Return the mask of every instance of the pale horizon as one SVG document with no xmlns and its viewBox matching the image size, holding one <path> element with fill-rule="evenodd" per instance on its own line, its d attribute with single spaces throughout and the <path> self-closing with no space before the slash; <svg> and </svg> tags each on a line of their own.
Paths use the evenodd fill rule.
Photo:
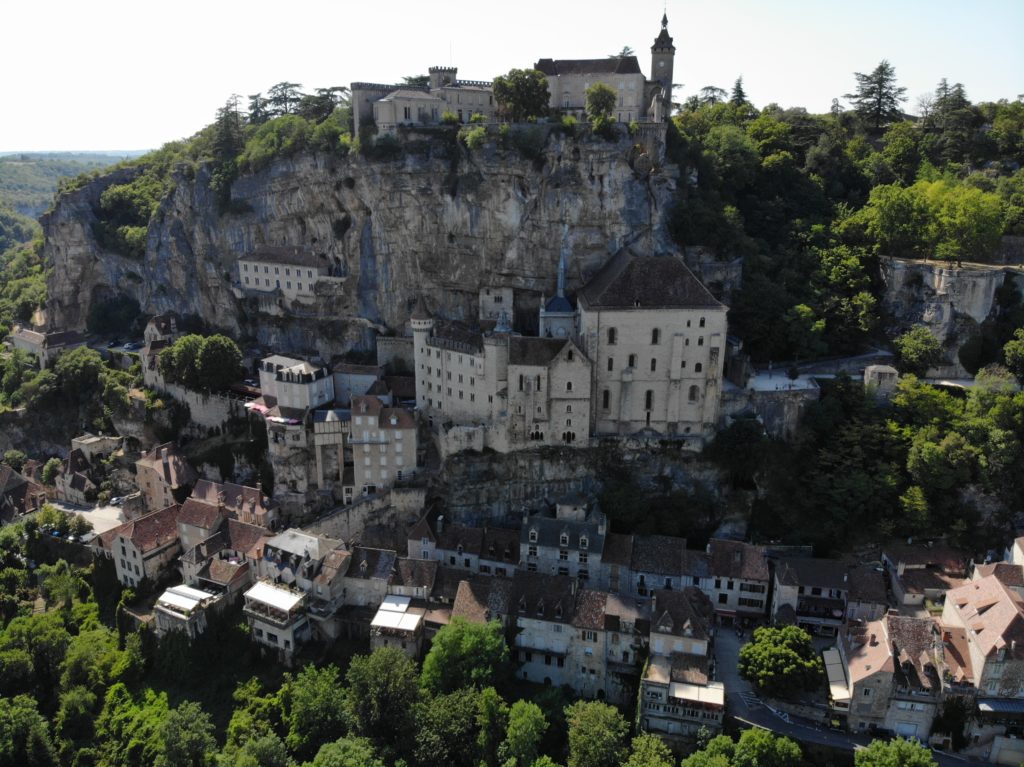
<svg viewBox="0 0 1024 767">
<path fill-rule="evenodd" d="M 1013 0 L 864 2 L 855 5 L 823 0 L 689 2 L 640 0 L 623 13 L 620 2 L 548 3 L 525 0 L 498 15 L 464 0 L 438 5 L 398 0 L 386 8 L 313 0 L 298 0 L 285 9 L 266 0 L 245 3 L 184 0 L 170 7 L 117 0 L 84 3 L 58 0 L 48 4 L 20 2 L 4 11 L 8 38 L 0 52 L 8 105 L 17 106 L 0 130 L 0 152 L 137 152 L 190 136 L 208 124 L 232 92 L 247 97 L 283 80 L 301 83 L 305 91 L 358 81 L 397 82 L 405 75 L 424 74 L 430 65 L 455 64 L 464 79 L 488 80 L 513 68 L 530 68 L 539 58 L 597 58 L 632 46 L 646 75 L 650 75 L 650 49 L 665 8 L 676 49 L 674 81 L 684 85 L 674 94 L 680 102 L 709 84 L 728 90 L 739 75 L 754 106 L 773 103 L 821 114 L 855 87 L 853 72 L 869 72 L 884 58 L 894 64 L 899 84 L 907 88 L 906 112 L 913 113 L 918 96 L 933 91 L 940 78 L 963 83 L 972 101 L 1015 100 L 1024 90 L 1024 4 Z"/>
</svg>

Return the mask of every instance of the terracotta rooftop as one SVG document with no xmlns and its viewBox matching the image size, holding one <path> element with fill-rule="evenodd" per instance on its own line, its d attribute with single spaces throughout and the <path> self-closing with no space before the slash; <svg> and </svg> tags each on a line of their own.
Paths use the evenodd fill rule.
<svg viewBox="0 0 1024 767">
<path fill-rule="evenodd" d="M 395 571 L 391 583 L 396 586 L 411 588 L 425 588 L 427 595 L 432 592 L 440 563 L 431 560 L 413 559 L 402 557 L 397 557 L 395 565 Z"/>
<path fill-rule="evenodd" d="M 755 581 L 769 581 L 769 571 L 764 548 L 741 542 L 721 539 L 712 539 L 709 544 L 709 560 L 710 574 L 714 576 Z"/>
<path fill-rule="evenodd" d="M 874 603 L 883 605 L 887 603 L 887 593 L 885 575 L 880 569 L 870 565 L 862 565 L 849 568 L 849 588 L 848 599 L 852 602 Z"/>
<path fill-rule="evenodd" d="M 605 612 L 607 597 L 607 592 L 586 589 L 581 589 L 577 594 L 571 624 L 577 628 L 595 630 L 605 630 Z"/>
<path fill-rule="evenodd" d="M 928 590 L 943 591 L 957 587 L 965 583 L 964 579 L 945 574 L 939 570 L 927 568 L 907 569 L 898 578 L 906 592 L 913 594 L 921 594 Z"/>
<path fill-rule="evenodd" d="M 187 487 L 196 482 L 197 474 L 187 460 L 174 443 L 169 442 L 157 446 L 148 452 L 143 454 L 136 463 L 139 468 L 144 467 L 154 470 L 165 484 L 172 488 Z"/>
<path fill-rule="evenodd" d="M 932 544 L 911 544 L 895 543 L 887 545 L 883 550 L 883 556 L 896 565 L 902 564 L 908 567 L 936 567 L 950 574 L 957 575 L 964 573 L 965 561 L 962 553 L 941 542 Z"/>
<path fill-rule="evenodd" d="M 271 537 L 271 533 L 264 528 L 238 521 L 230 518 L 225 529 L 227 533 L 227 545 L 230 549 L 241 552 L 254 558 L 261 558 L 263 545 Z"/>
<path fill-rule="evenodd" d="M 482 623 L 492 620 L 496 620 L 513 613 L 512 599 L 513 583 L 511 579 L 481 576 L 473 576 L 472 578 L 459 582 L 451 612 L 451 618 L 461 617 L 471 622 Z"/>
<path fill-rule="evenodd" d="M 687 653 L 672 653 L 671 660 L 670 681 L 688 684 L 706 685 L 710 679 L 710 656 L 700 656 Z"/>
<path fill-rule="evenodd" d="M 1005 650 L 1018 660 L 1024 659 L 1024 599 L 992 575 L 969 582 L 946 593 L 946 603 L 953 605 L 983 656 L 988 656 L 1000 650 Z"/>
<path fill-rule="evenodd" d="M 188 525 L 210 531 L 214 530 L 219 527 L 224 518 L 217 506 L 199 501 L 194 498 L 189 498 L 182 505 L 177 524 Z"/>
<path fill-rule="evenodd" d="M 225 559 L 212 558 L 199 573 L 199 577 L 224 586 L 244 577 L 249 571 L 250 566 L 248 562 L 235 562 Z"/>
<path fill-rule="evenodd" d="M 172 543 L 178 540 L 177 521 L 181 506 L 175 505 L 147 514 L 113 529 L 113 539 L 120 536 L 130 540 L 140 552 L 144 554 Z"/>
<path fill-rule="evenodd" d="M 1007 586 L 1013 588 L 1020 588 L 1024 587 L 1024 566 L 1016 565 L 1006 562 L 996 562 L 996 563 L 976 565 L 973 578 L 975 580 L 993 575 L 1002 583 Z"/>
<path fill-rule="evenodd" d="M 695 587 L 687 587 L 681 591 L 654 590 L 651 612 L 651 623 L 652 631 L 677 636 L 687 636 L 706 640 L 710 638 L 709 625 L 714 608 L 708 597 Z"/>
<path fill-rule="evenodd" d="M 221 505 L 233 516 L 237 516 L 245 514 L 263 515 L 269 510 L 270 500 L 257 488 L 230 483 L 218 483 L 203 479 L 199 479 L 192 490 L 191 497 L 208 504 Z"/>
</svg>

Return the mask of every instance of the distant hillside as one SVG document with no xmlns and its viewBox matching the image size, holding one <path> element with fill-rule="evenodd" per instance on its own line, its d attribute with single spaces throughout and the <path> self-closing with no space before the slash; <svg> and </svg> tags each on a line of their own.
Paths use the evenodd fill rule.
<svg viewBox="0 0 1024 767">
<path fill-rule="evenodd" d="M 127 152 L 118 155 L 85 152 L 49 153 L 17 153 L 0 156 L 0 204 L 4 203 L 17 212 L 32 218 L 38 217 L 51 203 L 60 178 L 71 177 L 110 166 L 139 153 Z"/>
</svg>

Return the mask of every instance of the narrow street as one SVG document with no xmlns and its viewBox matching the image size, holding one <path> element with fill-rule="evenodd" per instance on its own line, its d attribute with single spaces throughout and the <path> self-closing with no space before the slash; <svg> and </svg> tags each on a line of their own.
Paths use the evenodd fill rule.
<svg viewBox="0 0 1024 767">
<path fill-rule="evenodd" d="M 749 639 L 749 634 L 741 641 L 731 628 L 718 628 L 715 638 L 715 651 L 717 676 L 726 686 L 727 716 L 739 722 L 741 726 L 757 726 L 801 742 L 812 743 L 847 750 L 854 750 L 865 747 L 870 743 L 871 739 L 867 737 L 831 730 L 823 726 L 790 718 L 784 719 L 770 709 L 756 696 L 749 683 L 740 676 L 738 668 L 738 654 L 740 645 Z M 962 767 L 966 764 L 989 764 L 984 762 L 967 759 L 933 751 L 933 755 L 940 767 Z"/>
</svg>

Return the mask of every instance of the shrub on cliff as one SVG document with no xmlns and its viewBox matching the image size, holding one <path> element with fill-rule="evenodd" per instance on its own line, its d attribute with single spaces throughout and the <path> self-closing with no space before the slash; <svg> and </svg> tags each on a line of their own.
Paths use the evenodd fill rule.
<svg viewBox="0 0 1024 767">
<path fill-rule="evenodd" d="M 241 371 L 242 354 L 233 340 L 220 334 L 207 337 L 191 334 L 180 338 L 172 345 L 161 351 L 158 359 L 159 371 L 167 382 L 176 383 L 194 390 L 216 391 L 228 387 L 238 379 Z"/>
<path fill-rule="evenodd" d="M 240 166 L 253 171 L 257 171 L 265 167 L 276 158 L 290 156 L 309 146 L 315 127 L 308 121 L 296 115 L 286 114 L 271 120 L 259 126 L 248 137 L 238 161 Z"/>
<path fill-rule="evenodd" d="M 486 141 L 487 133 L 485 126 L 480 126 L 469 128 L 468 126 L 461 129 L 459 133 L 459 137 L 470 150 L 476 150 L 482 147 Z"/>
</svg>

